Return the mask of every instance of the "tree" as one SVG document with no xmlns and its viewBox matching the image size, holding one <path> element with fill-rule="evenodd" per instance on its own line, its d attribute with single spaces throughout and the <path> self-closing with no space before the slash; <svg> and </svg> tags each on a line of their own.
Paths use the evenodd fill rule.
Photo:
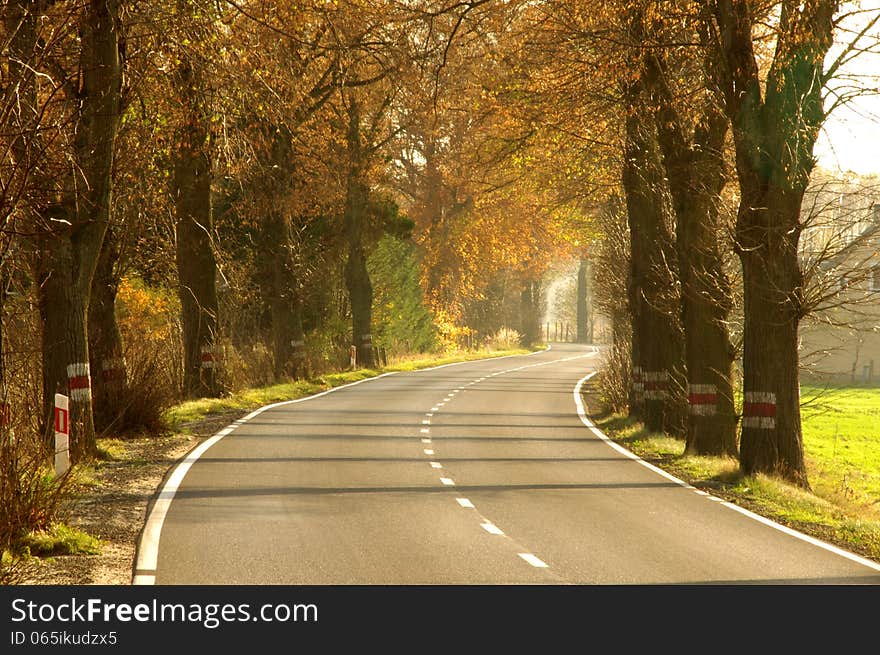
<svg viewBox="0 0 880 655">
<path fill-rule="evenodd" d="M 46 47 L 38 36 L 40 17 L 46 15 L 47 25 L 56 20 L 69 27 L 68 16 L 43 14 L 49 8 L 39 3 L 18 2 L 11 6 L 6 25 L 12 34 L 13 76 L 24 101 L 19 124 L 30 138 L 18 140 L 13 153 L 21 167 L 32 167 L 40 179 L 28 200 L 28 211 L 34 216 L 36 237 L 35 273 L 42 327 L 43 416 L 49 417 L 56 392 L 65 391 L 70 395 L 71 450 L 75 459 L 90 456 L 96 452 L 88 347 L 87 320 L 92 280 L 109 220 L 111 201 L 111 172 L 122 101 L 123 41 L 121 2 L 93 0 L 85 4 L 75 13 L 79 37 L 73 50 L 67 49 L 72 31 L 57 42 L 53 58 L 44 60 L 49 72 L 44 76 L 27 69 L 38 48 Z M 42 114 L 35 113 L 43 93 L 61 98 L 51 113 L 54 123 Z M 62 147 L 51 152 L 40 135 L 52 135 Z M 44 120 L 39 135 L 35 127 Z"/>
<path fill-rule="evenodd" d="M 214 243 L 212 186 L 214 161 L 212 126 L 212 108 L 209 95 L 208 75 L 204 62 L 191 47 L 192 42 L 204 39 L 210 34 L 211 10 L 207 10 L 207 25 L 202 23 L 198 2 L 191 7 L 184 0 L 179 0 L 177 7 L 183 21 L 192 21 L 193 30 L 184 29 L 174 55 L 177 63 L 173 75 L 173 88 L 179 111 L 173 158 L 172 194 L 176 221 L 176 260 L 183 329 L 184 359 L 183 392 L 186 397 L 218 396 L 222 390 L 219 375 L 221 363 L 217 344 L 219 317 L 219 306 L 216 282 L 218 274 Z"/>
<path fill-rule="evenodd" d="M 743 380 L 744 401 L 740 451 L 741 466 L 746 473 L 764 472 L 779 475 L 801 486 L 809 487 L 804 461 L 800 415 L 798 328 L 804 309 L 804 280 L 797 248 L 802 230 L 801 215 L 802 202 L 814 165 L 813 148 L 825 116 L 823 89 L 836 66 L 825 69 L 824 60 L 834 40 L 835 15 L 840 3 L 835 0 L 782 1 L 760 8 L 745 0 L 709 0 L 700 3 L 707 9 L 705 23 L 708 45 L 720 65 L 715 68 L 715 81 L 724 98 L 724 109 L 731 122 L 741 197 L 735 229 L 735 247 L 742 263 L 744 291 Z M 770 25 L 775 43 L 765 80 L 761 78 L 756 38 L 764 36 L 761 25 Z"/>
<path fill-rule="evenodd" d="M 655 114 L 658 139 L 675 217 L 675 238 L 681 294 L 681 318 L 688 386 L 689 412 L 687 421 L 686 452 L 703 455 L 737 455 L 737 446 L 732 363 L 737 353 L 731 343 L 727 323 L 733 300 L 731 286 L 724 270 L 720 239 L 719 208 L 721 193 L 727 181 L 725 150 L 728 122 L 714 94 L 706 88 L 705 69 L 714 65 L 710 57 L 705 63 L 691 51 L 679 56 L 672 48 L 649 47 L 642 50 L 645 82 Z M 683 41 L 695 32 L 694 18 L 687 17 L 675 26 Z M 662 34 L 658 47 L 675 35 Z"/>
<path fill-rule="evenodd" d="M 642 419 L 649 430 L 684 433 L 681 399 L 686 373 L 683 368 L 682 335 L 678 315 L 677 270 L 675 254 L 674 219 L 662 164 L 656 124 L 646 99 L 642 79 L 632 83 L 625 93 L 626 101 L 625 138 L 622 179 L 629 226 L 631 262 L 628 293 L 633 321 L 632 338 L 632 353 L 637 384 L 641 384 L 641 407 L 634 412 Z"/>
</svg>

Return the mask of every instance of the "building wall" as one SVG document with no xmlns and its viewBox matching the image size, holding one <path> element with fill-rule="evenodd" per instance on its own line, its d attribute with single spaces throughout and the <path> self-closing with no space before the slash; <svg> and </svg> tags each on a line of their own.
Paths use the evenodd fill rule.
<svg viewBox="0 0 880 655">
<path fill-rule="evenodd" d="M 801 323 L 800 338 L 800 355 L 803 380 L 808 380 L 876 384 L 880 384 L 880 235 L 875 234 L 849 251 L 826 272 L 825 283 L 827 290 L 833 294 L 827 304 L 832 306 L 807 318 Z"/>
</svg>

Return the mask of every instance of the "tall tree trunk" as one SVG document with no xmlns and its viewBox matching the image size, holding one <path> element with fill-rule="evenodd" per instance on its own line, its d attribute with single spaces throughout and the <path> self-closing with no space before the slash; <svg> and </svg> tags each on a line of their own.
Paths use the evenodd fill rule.
<svg viewBox="0 0 880 655">
<path fill-rule="evenodd" d="M 44 426 L 47 443 L 51 447 L 54 433 L 51 420 L 56 392 L 69 396 L 70 449 L 73 461 L 96 454 L 95 432 L 91 398 L 91 378 L 88 357 L 87 327 L 86 322 L 88 300 L 83 294 L 75 273 L 77 263 L 71 240 L 64 235 L 49 233 L 41 238 L 37 273 L 38 303 L 42 326 L 41 339 Z"/>
<path fill-rule="evenodd" d="M 520 312 L 521 322 L 521 344 L 525 347 L 529 347 L 535 343 L 540 339 L 541 331 L 539 310 L 540 282 L 525 278 L 522 283 L 521 292 Z"/>
<path fill-rule="evenodd" d="M 92 378 L 95 428 L 100 431 L 113 427 L 121 427 L 120 420 L 124 423 L 124 406 L 127 381 L 127 372 L 123 354 L 123 344 L 116 317 L 116 301 L 119 283 L 116 267 L 119 257 L 118 243 L 114 232 L 111 227 L 105 236 L 92 284 L 88 318 L 89 338 L 90 370 L 94 373 Z"/>
<path fill-rule="evenodd" d="M 352 319 L 352 341 L 357 350 L 357 362 L 359 366 L 370 367 L 375 366 L 372 339 L 372 313 L 373 291 L 366 263 L 367 259 L 364 248 L 364 230 L 366 226 L 369 190 L 364 179 L 364 155 L 361 139 L 360 112 L 357 100 L 351 95 L 349 107 L 349 124 L 347 132 L 348 167 L 344 222 L 349 247 L 348 258 L 345 268 L 345 278 L 350 300 Z"/>
<path fill-rule="evenodd" d="M 91 0 L 81 11 L 80 87 L 75 98 L 70 98 L 75 109 L 76 125 L 73 143 L 75 160 L 59 202 L 49 202 L 43 216 L 51 227 L 41 237 L 38 261 L 39 305 L 42 322 L 44 414 L 48 419 L 56 391 L 70 396 L 70 418 L 71 454 L 74 461 L 96 454 L 87 332 L 87 320 L 91 287 L 105 233 L 109 224 L 113 154 L 121 110 L 122 74 L 120 8 L 118 2 L 110 0 Z"/>
<path fill-rule="evenodd" d="M 217 266 L 213 249 L 212 160 L 209 110 L 197 75 L 190 60 L 184 59 L 176 72 L 175 81 L 181 104 L 182 113 L 174 159 L 173 181 L 176 218 L 176 259 L 183 328 L 184 364 L 183 392 L 186 397 L 217 397 L 221 392 L 219 369 L 221 362 L 217 345 L 219 308 L 216 285 Z"/>
<path fill-rule="evenodd" d="M 639 89 L 631 89 L 631 102 L 626 121 L 626 141 L 622 183 L 624 188 L 630 230 L 631 268 L 629 293 L 633 318 L 633 373 L 636 392 L 643 391 L 643 401 L 640 415 L 648 430 L 684 434 L 685 412 L 683 391 L 685 376 L 681 330 L 678 319 L 672 223 L 653 118 L 647 114 Z"/>
<path fill-rule="evenodd" d="M 678 246 L 682 286 L 682 318 L 685 334 L 685 346 L 689 388 L 689 413 L 686 451 L 693 454 L 735 456 L 737 452 L 736 433 L 736 415 L 733 387 L 733 362 L 735 351 L 730 341 L 727 320 L 733 302 L 728 281 L 722 269 L 713 217 L 716 199 L 694 193 L 692 202 L 681 211 Z"/>
<path fill-rule="evenodd" d="M 797 237 L 781 227 L 774 229 L 766 228 L 760 231 L 773 232 L 769 239 L 765 235 L 755 239 L 754 227 L 738 230 L 743 271 L 745 317 L 743 341 L 744 396 L 742 433 L 740 453 L 742 469 L 748 473 L 763 472 L 781 475 L 803 486 L 808 485 L 801 436 L 798 344 L 799 294 L 802 287 L 802 276 L 797 249 Z M 748 244 L 758 240 L 764 245 L 758 250 L 750 250 Z M 743 222 L 755 220 L 744 216 Z"/>
<path fill-rule="evenodd" d="M 803 278 L 798 255 L 801 205 L 814 164 L 813 149 L 824 119 L 823 90 L 827 77 L 823 64 L 834 38 L 834 15 L 840 3 L 836 0 L 782 1 L 777 27 L 777 42 L 765 85 L 761 84 L 751 29 L 759 18 L 753 15 L 753 5 L 745 0 L 711 3 L 707 17 L 706 41 L 718 63 L 712 75 L 725 98 L 725 110 L 732 125 L 741 198 L 736 227 L 736 248 L 742 262 L 745 312 L 743 342 L 744 391 L 740 462 L 746 474 L 762 472 L 781 476 L 803 487 L 809 487 L 804 460 L 800 416 L 798 328 L 803 311 Z"/>
<path fill-rule="evenodd" d="M 687 453 L 706 455 L 737 455 L 736 418 L 733 390 L 732 364 L 735 353 L 730 341 L 727 320 L 732 304 L 732 291 L 724 270 L 719 246 L 718 205 L 720 194 L 726 183 L 723 151 L 729 123 L 712 96 L 707 97 L 705 107 L 690 139 L 685 136 L 685 128 L 673 101 L 673 95 L 667 84 L 665 64 L 658 55 L 650 54 L 646 56 L 646 77 L 655 105 L 658 134 L 676 219 L 676 244 L 681 292 L 681 311 L 688 379 L 689 412 L 687 425 L 686 448 Z"/>
<path fill-rule="evenodd" d="M 295 281 L 290 252 L 290 237 L 287 224 L 279 210 L 270 210 L 263 223 L 263 250 L 265 261 L 263 297 L 267 299 L 270 315 L 274 373 L 275 379 L 298 378 L 305 374 L 305 363 L 304 336 L 299 295 L 295 287 Z"/>
<path fill-rule="evenodd" d="M 266 123 L 263 128 L 263 137 L 268 149 L 268 164 L 262 184 L 267 192 L 265 218 L 262 226 L 266 259 L 270 269 L 266 273 L 267 277 L 273 351 L 274 373 L 276 379 L 299 378 L 305 375 L 305 350 L 301 303 L 290 226 L 280 206 L 291 193 L 291 183 L 294 175 L 292 145 L 293 134 L 287 128 Z"/>
<path fill-rule="evenodd" d="M 592 340 L 590 333 L 590 322 L 588 299 L 588 272 L 589 264 L 586 258 L 582 257 L 579 262 L 577 278 L 577 342 L 583 344 L 590 343 Z"/>
<path fill-rule="evenodd" d="M 7 241 L 0 249 L 0 467 L 8 462 L 5 456 L 7 452 L 8 440 L 11 423 L 11 412 L 9 400 L 6 370 L 7 363 L 6 358 L 7 348 L 5 338 L 7 287 L 9 282 L 7 256 L 9 245 Z M 0 477 L 4 476 L 4 472 L 0 471 Z"/>
</svg>

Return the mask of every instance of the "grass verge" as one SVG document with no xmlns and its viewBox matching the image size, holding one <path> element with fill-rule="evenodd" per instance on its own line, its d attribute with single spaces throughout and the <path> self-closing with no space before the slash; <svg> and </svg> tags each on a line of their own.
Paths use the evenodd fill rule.
<svg viewBox="0 0 880 655">
<path fill-rule="evenodd" d="M 807 491 L 766 475 L 746 476 L 740 470 L 736 459 L 684 455 L 684 441 L 662 434 L 650 433 L 640 423 L 622 415 L 597 415 L 592 419 L 607 436 L 643 459 L 696 487 L 700 488 L 777 522 L 876 561 L 880 562 L 880 515 L 876 498 L 858 492 L 847 498 L 836 491 L 841 469 L 833 460 L 823 456 L 827 437 L 817 419 L 820 415 L 804 411 L 804 433 L 805 451 L 812 454 L 807 460 L 808 474 L 813 490 Z M 872 450 L 880 449 L 880 444 L 870 444 Z"/>
</svg>

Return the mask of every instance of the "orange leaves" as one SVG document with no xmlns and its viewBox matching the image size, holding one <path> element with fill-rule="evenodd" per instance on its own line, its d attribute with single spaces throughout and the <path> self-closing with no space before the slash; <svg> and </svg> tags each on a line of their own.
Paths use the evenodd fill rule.
<svg viewBox="0 0 880 655">
<path fill-rule="evenodd" d="M 163 341 L 171 337 L 174 332 L 175 317 L 179 314 L 179 300 L 167 290 L 150 288 L 138 279 L 124 277 L 120 283 L 117 298 L 117 311 L 120 328 L 125 334 L 136 335 L 146 343 Z"/>
</svg>

